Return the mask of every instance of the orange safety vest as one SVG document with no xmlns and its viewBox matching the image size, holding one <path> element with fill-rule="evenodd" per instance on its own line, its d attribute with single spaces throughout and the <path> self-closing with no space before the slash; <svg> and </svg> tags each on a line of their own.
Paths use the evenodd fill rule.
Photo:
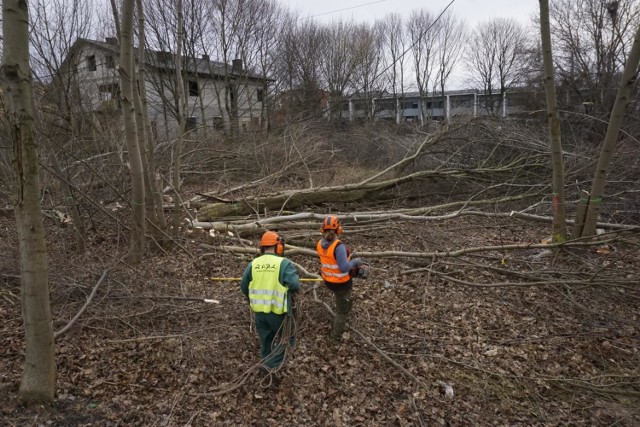
<svg viewBox="0 0 640 427">
<path fill-rule="evenodd" d="M 341 242 L 337 239 L 332 242 L 330 246 L 326 249 L 322 247 L 322 240 L 318 241 L 316 249 L 320 258 L 321 266 L 321 274 L 323 279 L 327 282 L 334 284 L 344 284 L 350 281 L 351 277 L 348 271 L 344 273 L 340 271 L 335 255 L 335 249 Z M 347 248 L 347 259 L 351 258 L 349 251 Z"/>
</svg>

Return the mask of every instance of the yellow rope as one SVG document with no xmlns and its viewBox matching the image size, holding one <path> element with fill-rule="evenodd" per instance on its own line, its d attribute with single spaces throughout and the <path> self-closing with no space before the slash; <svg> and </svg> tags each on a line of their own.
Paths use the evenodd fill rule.
<svg viewBox="0 0 640 427">
<path fill-rule="evenodd" d="M 238 281 L 242 279 L 239 277 L 210 277 L 209 279 L 213 281 Z M 304 282 L 319 282 L 323 281 L 323 279 L 319 278 L 300 278 L 299 281 Z"/>
</svg>

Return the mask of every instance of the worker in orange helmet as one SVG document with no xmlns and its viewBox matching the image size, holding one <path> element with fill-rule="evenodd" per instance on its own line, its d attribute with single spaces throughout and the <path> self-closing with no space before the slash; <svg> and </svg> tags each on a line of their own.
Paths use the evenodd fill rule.
<svg viewBox="0 0 640 427">
<path fill-rule="evenodd" d="M 336 313 L 330 337 L 334 343 L 339 343 L 346 328 L 346 323 L 352 308 L 352 277 L 359 277 L 365 278 L 369 268 L 364 261 L 359 258 L 351 259 L 351 253 L 347 246 L 338 238 L 343 232 L 338 216 L 330 215 L 324 219 L 321 229 L 322 237 L 317 243 L 316 248 L 321 264 L 321 274 L 326 286 L 335 295 Z"/>
<path fill-rule="evenodd" d="M 292 293 L 300 290 L 300 281 L 295 267 L 291 261 L 284 257 L 284 240 L 276 232 L 268 231 L 263 234 L 260 244 L 261 255 L 249 263 L 244 272 L 241 282 L 241 290 L 248 298 L 250 307 L 255 314 L 256 329 L 261 341 L 261 357 L 265 366 L 270 372 L 279 369 L 284 361 L 286 346 L 281 343 L 279 333 L 285 317 L 292 314 Z M 293 346 L 295 342 L 295 327 L 289 341 L 289 345 Z"/>
</svg>

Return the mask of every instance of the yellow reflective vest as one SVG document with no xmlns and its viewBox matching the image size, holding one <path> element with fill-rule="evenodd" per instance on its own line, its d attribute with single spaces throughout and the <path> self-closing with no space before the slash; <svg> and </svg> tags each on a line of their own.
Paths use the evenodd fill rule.
<svg viewBox="0 0 640 427">
<path fill-rule="evenodd" d="M 255 312 L 262 313 L 268 313 L 283 314 L 288 311 L 287 302 L 287 292 L 288 288 L 280 283 L 279 279 L 280 275 L 280 268 L 284 258 L 270 254 L 265 254 L 253 260 L 251 269 L 252 279 L 249 285 L 249 291 L 248 295 L 251 309 Z"/>
</svg>

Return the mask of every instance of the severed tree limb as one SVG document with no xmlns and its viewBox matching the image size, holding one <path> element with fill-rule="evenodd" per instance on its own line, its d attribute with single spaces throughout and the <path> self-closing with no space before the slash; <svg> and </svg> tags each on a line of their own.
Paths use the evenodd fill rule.
<svg viewBox="0 0 640 427">
<path fill-rule="evenodd" d="M 127 231 L 130 231 L 130 227 L 120 221 L 117 217 L 112 214 L 103 206 L 92 198 L 86 193 L 65 178 L 65 177 L 58 174 L 52 169 L 43 163 L 39 163 L 39 166 L 43 168 L 60 180 L 65 180 L 65 184 L 70 186 L 73 190 L 82 196 L 93 206 L 115 222 L 118 226 Z M 122 197 L 122 200 L 127 200 L 118 193 L 117 194 Z M 94 171 L 91 172 L 98 174 L 96 175 L 101 176 Z"/>
<path fill-rule="evenodd" d="M 308 169 L 305 160 L 298 160 L 293 162 L 288 162 L 279 170 L 268 175 L 251 182 L 245 183 L 228 189 L 221 192 L 209 193 L 201 193 L 189 200 L 193 204 L 199 204 L 202 200 L 213 199 L 217 199 L 221 202 L 226 203 L 232 203 L 232 201 L 226 200 L 221 197 L 243 190 L 246 190 L 260 185 L 268 181 L 282 176 L 289 170 L 301 165 Z"/>
<path fill-rule="evenodd" d="M 541 194 L 541 190 L 524 193 L 512 196 L 497 197 L 493 198 L 478 200 L 471 200 L 451 202 L 443 204 L 417 208 L 406 208 L 381 211 L 371 211 L 366 213 L 369 214 L 376 213 L 380 214 L 403 213 L 409 215 L 424 215 L 432 212 L 445 210 L 455 208 L 460 208 L 468 206 L 481 206 L 522 200 L 538 196 Z M 532 207 L 527 207 L 523 212 L 530 208 Z M 494 188 L 499 187 L 496 184 Z"/>
<path fill-rule="evenodd" d="M 280 210 L 285 208 L 293 209 L 312 204 L 319 204 L 329 202 L 352 202 L 364 199 L 370 196 L 376 196 L 385 191 L 406 183 L 432 178 L 462 178 L 479 180 L 486 176 L 498 173 L 511 172 L 528 166 L 523 159 L 517 159 L 508 164 L 489 168 L 478 168 L 466 170 L 460 169 L 448 169 L 420 171 L 399 177 L 377 182 L 368 182 L 320 188 L 311 188 L 300 190 L 291 190 L 260 197 L 248 198 L 231 204 L 225 203 L 216 203 L 203 206 L 198 213 L 198 220 L 203 221 L 233 215 L 246 215 L 253 214 L 256 210 L 261 212 L 266 209 Z"/>
<path fill-rule="evenodd" d="M 561 243 L 533 243 L 511 244 L 492 246 L 481 246 L 442 251 L 420 252 L 389 251 L 373 252 L 359 251 L 358 255 L 362 257 L 373 258 L 391 258 L 396 257 L 419 258 L 430 258 L 435 259 L 447 257 L 457 257 L 469 254 L 484 252 L 512 250 L 547 249 L 577 247 L 584 247 L 613 242 L 617 240 L 617 233 L 613 232 L 598 236 L 599 240 L 595 241 L 591 239 L 577 239 L 571 240 Z M 201 242 L 200 246 L 209 249 L 221 249 L 232 253 L 249 254 L 254 254 L 258 252 L 258 248 L 248 247 L 242 247 L 223 245 L 215 247 Z M 291 245 L 286 245 L 285 252 L 288 255 L 302 254 L 312 256 L 317 256 L 316 250 L 304 248 Z"/>
<path fill-rule="evenodd" d="M 129 300 L 134 299 L 162 300 L 190 301 L 201 302 L 211 304 L 218 304 L 221 302 L 218 300 L 205 298 L 203 297 L 190 297 L 182 296 L 160 295 L 156 296 L 148 295 L 133 295 L 129 296 L 111 296 L 107 298 L 112 299 L 125 299 Z"/>
<path fill-rule="evenodd" d="M 405 158 L 377 174 L 362 181 L 358 185 L 364 185 L 394 170 L 402 168 L 416 159 L 421 155 L 426 148 L 438 142 L 447 132 L 448 127 L 444 127 L 438 132 L 425 139 L 425 140 L 412 155 Z M 227 190 L 217 195 L 209 193 L 200 195 L 190 200 L 192 202 L 198 203 L 204 198 L 217 198 L 218 195 L 222 196 L 244 189 L 254 187 L 275 177 L 280 176 L 298 162 L 293 163 L 288 163 L 280 170 L 259 179 Z M 226 200 L 219 200 L 223 203 L 230 203 Z M 466 126 L 466 122 L 464 125 L 455 128 L 458 129 Z M 306 166 L 304 160 L 299 162 Z"/>
<path fill-rule="evenodd" d="M 464 216 L 481 216 L 491 218 L 516 218 L 524 220 L 548 223 L 552 221 L 551 217 L 526 213 L 522 211 L 500 212 L 490 212 L 466 210 L 459 210 L 451 213 L 440 215 L 419 215 L 408 213 L 395 212 L 385 213 L 356 213 L 336 216 L 342 220 L 363 221 L 387 221 L 391 219 L 413 221 L 437 221 L 451 219 Z M 192 221 L 188 224 L 194 228 L 213 229 L 217 231 L 246 231 L 263 229 L 267 225 L 271 225 L 310 219 L 321 221 L 327 215 L 306 212 L 290 215 L 273 217 L 247 221 L 243 223 L 219 221 L 214 222 Z M 600 222 L 598 226 L 602 228 L 618 230 L 640 231 L 640 227 L 631 225 Z M 566 222 L 572 224 L 571 219 Z M 426 211 L 413 211 L 423 213 Z"/>
<path fill-rule="evenodd" d="M 145 336 L 125 339 L 109 340 L 105 341 L 108 343 L 119 343 L 134 342 L 152 340 L 162 340 L 166 339 L 185 338 L 193 338 L 186 334 L 172 334 L 168 335 Z"/>
<path fill-rule="evenodd" d="M 435 257 L 432 257 L 431 264 L 429 268 L 428 267 L 428 272 L 426 282 L 424 286 L 424 290 L 422 298 L 422 301 L 423 311 L 427 311 L 426 299 L 427 295 L 427 290 L 430 284 L 431 280 L 431 275 L 435 262 Z"/>
<path fill-rule="evenodd" d="M 107 269 L 103 271 L 102 275 L 92 290 L 84 305 L 72 319 L 62 328 L 54 333 L 54 339 L 55 339 L 67 332 L 74 324 L 77 320 L 84 312 L 90 304 L 96 293 L 98 288 L 107 276 L 110 269 Z"/>
<path fill-rule="evenodd" d="M 0 293 L 0 297 L 7 301 L 8 302 L 12 305 L 16 304 L 14 300 L 13 299 L 17 300 L 21 299 L 16 295 L 9 291 L 1 291 Z"/>
<path fill-rule="evenodd" d="M 542 280 L 527 282 L 511 282 L 489 283 L 478 283 L 462 280 L 428 267 L 410 270 L 399 273 L 401 275 L 406 275 L 412 273 L 427 271 L 431 274 L 435 275 L 453 283 L 466 286 L 481 288 L 506 287 L 528 287 L 554 285 L 583 285 L 587 284 L 595 286 L 608 286 L 612 287 L 630 285 L 634 285 L 638 283 L 638 279 L 622 280 L 613 280 L 609 279 L 603 280 Z"/>
<path fill-rule="evenodd" d="M 382 171 L 360 182 L 360 186 L 383 176 L 391 171 L 402 170 L 409 164 L 421 156 L 425 149 L 439 142 L 449 131 L 449 126 L 445 125 L 439 129 L 436 133 L 428 136 L 415 151 L 412 155 L 406 157 Z M 453 130 L 458 130 L 468 125 L 464 123 L 458 126 Z"/>
</svg>

